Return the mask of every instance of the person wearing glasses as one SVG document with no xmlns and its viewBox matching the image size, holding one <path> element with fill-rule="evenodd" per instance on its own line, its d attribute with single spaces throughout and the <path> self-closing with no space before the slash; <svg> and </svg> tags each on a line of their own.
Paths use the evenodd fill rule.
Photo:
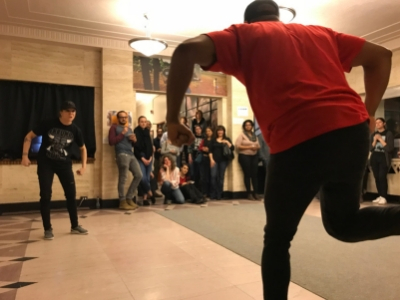
<svg viewBox="0 0 400 300">
<path fill-rule="evenodd" d="M 119 174 L 118 181 L 118 194 L 120 203 L 118 207 L 122 210 L 133 210 L 138 208 L 134 200 L 135 194 L 142 179 L 142 171 L 133 151 L 133 144 L 137 141 L 136 136 L 129 126 L 128 115 L 125 111 L 119 111 L 116 116 L 117 116 L 118 124 L 111 125 L 109 132 L 109 144 L 115 147 L 116 162 L 118 167 Z M 126 194 L 124 186 L 127 179 L 127 174 L 128 170 L 132 173 L 133 177 Z"/>
<path fill-rule="evenodd" d="M 63 188 L 66 198 L 71 225 L 71 234 L 81 234 L 85 235 L 89 232 L 78 224 L 78 220 L 76 200 L 76 187 L 71 158 L 73 142 L 77 144 L 80 150 L 81 156 L 82 166 L 77 172 L 78 175 L 83 175 L 86 169 L 87 153 L 81 129 L 72 123 L 76 116 L 76 108 L 75 103 L 66 100 L 61 106 L 58 118 L 49 119 L 42 122 L 26 135 L 23 145 L 23 150 L 21 164 L 24 166 L 29 167 L 31 163 L 28 157 L 28 153 L 33 139 L 37 136 L 42 136 L 42 142 L 37 159 L 37 171 L 40 189 L 40 208 L 44 229 L 44 239 L 51 240 L 54 238 L 50 214 L 50 203 L 51 199 L 54 174 L 57 175 Z"/>
</svg>

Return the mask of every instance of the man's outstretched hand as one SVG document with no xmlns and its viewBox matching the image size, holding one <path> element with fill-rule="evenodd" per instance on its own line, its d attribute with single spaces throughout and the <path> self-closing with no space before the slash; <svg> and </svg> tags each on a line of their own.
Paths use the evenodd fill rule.
<svg viewBox="0 0 400 300">
<path fill-rule="evenodd" d="M 168 139 L 170 139 L 172 144 L 176 146 L 180 147 L 183 145 L 189 145 L 193 143 L 195 138 L 193 134 L 189 128 L 179 122 L 169 122 L 167 123 L 168 129 Z"/>
</svg>

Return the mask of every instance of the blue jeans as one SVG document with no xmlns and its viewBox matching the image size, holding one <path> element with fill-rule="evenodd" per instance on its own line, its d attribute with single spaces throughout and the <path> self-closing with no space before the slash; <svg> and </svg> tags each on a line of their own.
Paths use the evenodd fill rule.
<svg viewBox="0 0 400 300">
<path fill-rule="evenodd" d="M 213 199 L 221 199 L 222 197 L 223 192 L 224 180 L 225 173 L 228 163 L 227 161 L 223 161 L 219 162 L 215 162 L 217 163 L 211 169 L 211 187 L 210 198 Z"/>
<path fill-rule="evenodd" d="M 141 171 L 143 176 L 140 184 L 143 191 L 146 195 L 150 190 L 151 192 L 150 179 L 151 179 L 150 177 L 152 170 L 152 163 L 151 163 L 147 166 L 140 160 L 139 159 L 139 163 Z"/>
<path fill-rule="evenodd" d="M 164 181 L 161 188 L 161 192 L 165 195 L 166 199 L 169 199 L 173 201 L 178 204 L 183 204 L 185 201 L 185 199 L 180 189 L 179 188 L 175 189 L 172 189 L 172 186 L 170 182 L 168 181 Z"/>
</svg>

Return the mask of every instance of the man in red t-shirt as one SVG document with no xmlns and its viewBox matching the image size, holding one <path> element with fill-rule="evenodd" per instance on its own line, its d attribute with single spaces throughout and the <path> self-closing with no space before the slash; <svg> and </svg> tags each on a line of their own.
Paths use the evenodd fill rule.
<svg viewBox="0 0 400 300">
<path fill-rule="evenodd" d="M 271 153 L 266 186 L 265 207 L 267 216 L 262 263 L 264 294 L 265 299 L 286 299 L 290 276 L 289 247 L 303 213 L 317 192 L 321 188 L 321 206 L 323 223 L 329 235 L 346 242 L 353 242 L 375 239 L 392 235 L 400 235 L 400 208 L 371 207 L 359 209 L 361 184 L 369 150 L 369 132 L 375 125 L 374 115 L 388 84 L 391 67 L 391 51 L 357 37 L 339 33 L 324 27 L 280 23 L 278 4 L 269 0 L 256 0 L 245 9 L 245 24 L 233 25 L 226 30 L 208 33 L 186 41 L 177 47 L 172 58 L 167 89 L 167 112 L 168 136 L 177 146 L 194 141 L 191 132 L 179 123 L 179 112 L 184 95 L 192 75 L 194 64 L 199 64 L 205 69 L 222 72 L 234 76 L 245 85 L 251 105 Z M 349 87 L 344 74 L 355 66 L 362 66 L 364 70 L 366 97 L 364 105 L 357 93 Z"/>
</svg>

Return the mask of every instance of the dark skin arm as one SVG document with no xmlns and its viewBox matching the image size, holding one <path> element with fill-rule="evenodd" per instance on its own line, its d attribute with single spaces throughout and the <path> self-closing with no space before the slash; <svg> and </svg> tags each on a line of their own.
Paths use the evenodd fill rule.
<svg viewBox="0 0 400 300">
<path fill-rule="evenodd" d="M 198 64 L 202 66 L 210 66 L 215 62 L 216 58 L 215 47 L 213 42 L 208 36 L 200 35 L 200 36 L 187 40 L 178 46 L 172 56 L 167 86 L 167 114 L 168 136 L 172 143 L 180 147 L 184 144 L 190 145 L 194 140 L 194 136 L 190 129 L 179 122 L 179 115 L 181 104 L 192 77 L 195 64 Z"/>
<path fill-rule="evenodd" d="M 361 51 L 352 62 L 352 66 L 362 66 L 364 71 L 364 82 L 366 95 L 365 100 L 365 105 L 370 117 L 370 129 L 372 133 L 375 128 L 375 113 L 381 101 L 388 84 L 390 76 L 392 52 L 384 47 L 368 42 L 366 42 Z"/>
</svg>

